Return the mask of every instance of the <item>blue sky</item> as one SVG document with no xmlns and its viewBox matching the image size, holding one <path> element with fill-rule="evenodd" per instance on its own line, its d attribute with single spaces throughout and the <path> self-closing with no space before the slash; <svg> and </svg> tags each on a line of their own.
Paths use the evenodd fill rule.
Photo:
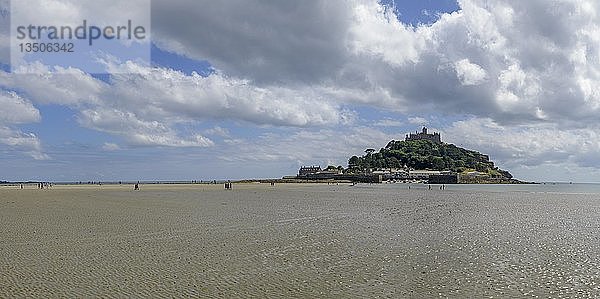
<svg viewBox="0 0 600 299">
<path fill-rule="evenodd" d="M 457 1 L 451 0 L 423 0 L 419 1 L 407 0 L 386 0 L 380 2 L 389 6 L 394 7 L 397 13 L 398 17 L 402 22 L 416 26 L 420 24 L 431 24 L 438 20 L 440 14 L 453 12 L 460 10 Z"/>
<path fill-rule="evenodd" d="M 523 3 L 499 0 L 427 1 L 373 0 L 287 2 L 266 4 L 234 0 L 218 2 L 176 0 L 170 3 L 152 2 L 152 66 L 123 61 L 106 64 L 112 71 L 104 75 L 40 64 L 28 66 L 29 74 L 10 74 L 5 68 L 0 75 L 0 102 L 5 108 L 0 115 L 0 180 L 102 181 L 113 180 L 190 180 L 270 178 L 294 174 L 300 165 L 346 165 L 348 157 L 362 153 L 365 148 L 378 148 L 425 125 L 441 133 L 445 141 L 489 154 L 499 165 L 521 179 L 543 181 L 594 181 L 600 179 L 599 162 L 600 144 L 594 112 L 600 107 L 600 96 L 596 89 L 599 45 L 592 32 L 599 27 L 595 1 L 557 3 L 552 11 L 540 0 Z M 112 7 L 105 12 L 73 2 L 72 10 L 84 15 L 90 12 L 116 22 L 134 12 Z M 60 20 L 66 18 L 51 6 L 39 19 Z M 579 13 L 581 22 L 571 21 Z M 572 79 L 563 80 L 566 71 Z"/>
</svg>

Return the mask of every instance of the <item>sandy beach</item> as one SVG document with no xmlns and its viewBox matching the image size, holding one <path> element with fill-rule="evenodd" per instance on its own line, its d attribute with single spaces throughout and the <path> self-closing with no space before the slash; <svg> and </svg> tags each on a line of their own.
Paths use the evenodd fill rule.
<svg viewBox="0 0 600 299">
<path fill-rule="evenodd" d="M 222 185 L 143 185 L 138 193 L 130 186 L 56 186 L 49 190 L 0 187 L 0 298 L 45 297 L 203 297 L 207 298 L 266 297 L 304 298 L 327 297 L 359 298 L 372 297 L 511 297 L 534 296 L 547 297 L 598 296 L 600 283 L 598 264 L 600 257 L 600 203 L 594 194 L 571 195 L 516 192 L 498 192 L 419 190 L 381 186 L 275 185 L 249 184 L 235 186 L 233 191 L 224 191 Z"/>
</svg>

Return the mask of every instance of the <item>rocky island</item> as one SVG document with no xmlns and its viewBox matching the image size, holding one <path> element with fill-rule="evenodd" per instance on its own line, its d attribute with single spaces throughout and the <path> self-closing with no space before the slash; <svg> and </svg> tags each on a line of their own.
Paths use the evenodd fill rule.
<svg viewBox="0 0 600 299">
<path fill-rule="evenodd" d="M 454 184 L 458 183 L 469 184 L 518 184 L 522 182 L 513 178 L 512 174 L 495 166 L 488 156 L 479 152 L 458 147 L 452 144 L 442 142 L 440 133 L 429 134 L 427 128 L 423 128 L 421 132 L 407 135 L 404 141 L 392 141 L 378 151 L 374 149 L 367 149 L 364 155 L 351 157 L 348 162 L 348 168 L 331 166 L 321 170 L 320 166 L 302 167 L 296 179 L 366 181 L 371 182 L 394 181 L 420 181 L 432 183 Z"/>
</svg>

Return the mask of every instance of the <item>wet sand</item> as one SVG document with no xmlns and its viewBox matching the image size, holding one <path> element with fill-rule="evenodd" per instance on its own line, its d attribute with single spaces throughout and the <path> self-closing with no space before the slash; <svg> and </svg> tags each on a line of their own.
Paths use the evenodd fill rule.
<svg viewBox="0 0 600 299">
<path fill-rule="evenodd" d="M 547 194 L 541 193 L 420 190 L 374 186 L 329 186 L 279 185 L 273 187 L 265 185 L 235 185 L 233 191 L 224 191 L 222 186 L 142 186 L 142 191 L 134 192 L 132 186 L 57 186 L 50 190 L 22 190 L 0 186 L 0 298 L 35 297 L 206 297 L 215 298 L 258 297 L 312 298 L 423 297 L 600 297 L 600 196 L 592 194 Z"/>
</svg>

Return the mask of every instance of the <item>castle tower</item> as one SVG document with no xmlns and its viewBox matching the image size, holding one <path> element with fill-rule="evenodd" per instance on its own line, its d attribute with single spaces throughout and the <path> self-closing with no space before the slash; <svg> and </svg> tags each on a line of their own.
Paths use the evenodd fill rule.
<svg viewBox="0 0 600 299">
<path fill-rule="evenodd" d="M 428 133 L 428 129 L 424 126 L 421 132 L 412 133 L 406 136 L 406 141 L 423 140 L 428 140 L 432 142 L 438 143 L 442 143 L 441 138 L 441 134 L 436 132 L 437 133 L 430 134 Z"/>
</svg>

